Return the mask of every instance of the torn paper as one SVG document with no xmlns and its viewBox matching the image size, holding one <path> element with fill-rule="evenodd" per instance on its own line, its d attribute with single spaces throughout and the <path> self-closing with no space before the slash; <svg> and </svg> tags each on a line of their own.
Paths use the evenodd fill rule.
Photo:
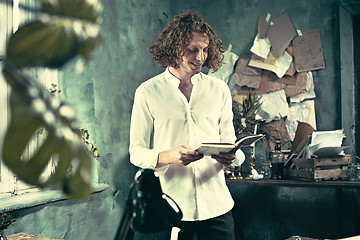
<svg viewBox="0 0 360 240">
<path fill-rule="evenodd" d="M 286 96 L 284 90 L 279 91 L 261 95 L 259 101 L 261 105 L 256 114 L 255 117 L 256 120 L 264 120 L 268 123 L 274 120 L 278 120 L 288 115 L 288 102 L 287 104 Z"/>
<path fill-rule="evenodd" d="M 286 71 L 285 75 L 293 76 L 294 75 L 296 71 L 294 63 L 294 60 L 293 60 L 290 65 L 289 69 Z M 294 59 L 293 47 L 291 46 L 289 46 L 286 50 L 290 55 Z"/>
<path fill-rule="evenodd" d="M 296 77 L 285 75 L 281 78 L 277 77 L 276 74 L 272 73 L 270 73 L 269 76 L 269 81 L 272 82 L 282 83 L 288 85 L 296 85 Z"/>
<path fill-rule="evenodd" d="M 250 55 L 240 55 L 239 59 L 238 59 L 233 79 L 233 83 L 239 86 L 245 86 L 258 89 L 261 81 L 262 72 L 262 69 L 256 68 L 247 65 L 250 59 Z"/>
<path fill-rule="evenodd" d="M 254 67 L 268 70 L 274 72 L 279 78 L 283 77 L 285 73 L 289 68 L 292 61 L 292 57 L 285 51 L 281 57 L 277 59 L 273 54 L 271 50 L 270 52 L 266 59 L 260 57 L 255 54 L 253 54 L 248 65 Z"/>
<path fill-rule="evenodd" d="M 308 100 L 310 101 L 306 101 L 299 103 L 290 104 L 289 106 L 289 110 L 288 115 L 285 121 L 289 135 L 290 135 L 291 140 L 294 140 L 295 135 L 297 127 L 298 127 L 298 122 L 303 122 L 309 124 L 312 128 L 316 129 L 316 125 L 315 106 L 315 102 L 312 100 Z"/>
<path fill-rule="evenodd" d="M 270 72 L 266 70 L 264 70 L 262 75 L 261 78 L 260 84 L 258 88 L 257 89 L 253 88 L 250 88 L 246 86 L 239 87 L 237 91 L 237 94 L 241 94 L 248 93 L 251 91 L 253 93 L 262 94 L 266 94 L 268 91 L 268 82 L 269 76 L 268 76 Z"/>
<path fill-rule="evenodd" d="M 268 93 L 278 91 L 284 89 L 287 85 L 285 83 L 278 81 L 279 78 L 273 73 L 266 70 L 263 71 L 265 72 L 269 72 L 268 85 Z"/>
<path fill-rule="evenodd" d="M 300 72 L 302 73 L 297 73 L 293 75 L 295 76 L 287 76 L 287 78 L 295 78 L 296 80 L 296 84 L 294 85 L 287 85 L 284 89 L 287 97 L 290 97 L 295 96 L 299 94 L 306 93 L 307 91 L 306 85 L 307 83 L 307 73 L 305 72 Z"/>
<path fill-rule="evenodd" d="M 293 41 L 293 46 L 295 62 L 295 67 L 298 72 L 301 72 L 321 69 L 325 68 L 322 45 L 321 40 L 320 33 L 320 29 L 317 29 L 302 33 L 302 36 L 296 36 Z"/>
<path fill-rule="evenodd" d="M 271 44 L 268 38 L 267 37 L 263 38 L 260 38 L 257 34 L 253 42 L 253 46 L 251 47 L 250 51 L 260 57 L 266 59 L 270 51 L 271 45 Z"/>
<path fill-rule="evenodd" d="M 316 95 L 314 89 L 314 85 L 313 76 L 311 71 L 310 70 L 307 74 L 306 91 L 308 92 L 303 93 L 290 97 L 290 102 L 293 103 L 297 103 L 302 102 L 302 101 L 316 98 Z"/>
<path fill-rule="evenodd" d="M 230 75 L 232 74 L 234 70 L 234 66 L 239 57 L 235 54 L 231 52 L 232 46 L 230 43 L 228 49 L 223 55 L 224 55 L 223 64 L 214 74 L 211 69 L 208 73 L 208 75 L 218 78 L 222 80 L 227 83 L 229 82 Z"/>
<path fill-rule="evenodd" d="M 281 144 L 283 145 L 291 141 L 290 137 L 288 133 L 286 125 L 284 119 L 278 119 L 280 120 L 275 120 L 268 123 L 261 123 L 260 127 L 262 128 L 260 129 L 268 133 L 272 137 L 267 138 L 270 148 L 270 150 L 274 150 L 276 138 L 281 139 Z"/>
<path fill-rule="evenodd" d="M 272 50 L 271 50 L 276 58 L 278 58 L 283 55 L 283 54 L 285 50 L 289 45 L 293 38 L 297 35 L 292 23 L 287 13 L 284 13 L 284 14 L 280 16 L 273 20 L 272 19 L 273 25 L 270 25 L 267 36 L 269 39 L 272 46 Z"/>
</svg>

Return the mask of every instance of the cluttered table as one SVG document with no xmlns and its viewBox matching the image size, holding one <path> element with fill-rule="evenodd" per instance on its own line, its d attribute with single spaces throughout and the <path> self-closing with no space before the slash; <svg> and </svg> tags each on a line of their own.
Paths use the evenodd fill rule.
<svg viewBox="0 0 360 240">
<path fill-rule="evenodd" d="M 267 186 L 290 187 L 300 187 L 323 188 L 345 188 L 360 189 L 360 181 L 335 180 L 321 181 L 315 182 L 317 181 L 308 181 L 288 179 L 275 180 L 273 179 L 261 179 L 257 180 L 247 179 L 226 179 L 227 185 L 248 185 Z"/>
</svg>

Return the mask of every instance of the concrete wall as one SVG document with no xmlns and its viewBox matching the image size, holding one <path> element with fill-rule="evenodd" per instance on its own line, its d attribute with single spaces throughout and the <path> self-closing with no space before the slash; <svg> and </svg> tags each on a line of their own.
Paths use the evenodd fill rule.
<svg viewBox="0 0 360 240">
<path fill-rule="evenodd" d="M 151 59 L 147 49 L 155 37 L 174 15 L 184 10 L 189 10 L 202 14 L 223 41 L 225 49 L 230 44 L 234 45 L 232 51 L 237 54 L 248 54 L 255 34 L 258 16 L 271 13 L 274 18 L 287 11 L 296 28 L 305 31 L 319 28 L 322 38 L 326 69 L 313 72 L 317 97 L 316 102 L 316 116 L 319 130 L 333 130 L 341 127 L 339 91 L 339 56 L 338 7 L 335 0 L 305 0 L 299 1 L 277 0 L 181 0 L 162 1 L 158 0 L 119 0 L 115 1 L 104 1 L 104 42 L 96 51 L 93 59 L 82 75 L 75 75 L 73 66 L 67 66 L 61 75 L 63 95 L 77 111 L 80 126 L 89 130 L 92 141 L 100 151 L 101 156 L 97 161 L 99 182 L 110 184 L 111 188 L 104 192 L 96 194 L 88 201 L 80 202 L 59 202 L 14 212 L 17 219 L 15 230 L 32 232 L 67 239 L 112 239 L 114 235 L 123 210 L 129 184 L 136 170 L 128 161 L 129 124 L 134 91 L 140 83 L 162 71 Z M 338 192 L 331 189 L 283 188 L 230 186 L 237 204 L 235 210 L 237 239 L 284 239 L 292 235 L 304 235 L 316 237 L 337 237 L 357 233 L 353 226 L 344 230 L 337 202 Z M 118 189 L 118 194 L 114 201 L 112 194 Z"/>
</svg>

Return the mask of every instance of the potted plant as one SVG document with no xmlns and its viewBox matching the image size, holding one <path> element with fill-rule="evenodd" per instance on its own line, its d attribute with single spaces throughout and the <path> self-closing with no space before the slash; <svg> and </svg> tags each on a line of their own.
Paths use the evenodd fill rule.
<svg viewBox="0 0 360 240">
<path fill-rule="evenodd" d="M 1 216 L 0 217 L 0 240 L 7 240 L 6 235 L 5 237 L 4 230 L 6 229 L 15 222 L 15 221 L 10 214 L 6 212 L 2 212 Z"/>
</svg>

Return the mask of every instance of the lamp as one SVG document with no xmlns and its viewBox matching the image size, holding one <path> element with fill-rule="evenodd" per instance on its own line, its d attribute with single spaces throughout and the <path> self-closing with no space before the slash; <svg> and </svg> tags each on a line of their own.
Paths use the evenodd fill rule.
<svg viewBox="0 0 360 240">
<path fill-rule="evenodd" d="M 164 193 L 162 191 L 159 179 L 159 176 L 157 172 L 151 169 L 141 169 L 135 174 L 134 181 L 131 186 L 128 197 L 126 200 L 126 207 L 116 235 L 115 240 L 131 240 L 134 234 L 131 229 L 142 234 L 149 234 L 158 233 L 166 230 L 170 231 L 172 227 L 176 226 L 180 223 L 182 216 L 182 211 L 173 199 Z M 136 191 L 136 196 L 132 196 L 134 188 Z"/>
</svg>

